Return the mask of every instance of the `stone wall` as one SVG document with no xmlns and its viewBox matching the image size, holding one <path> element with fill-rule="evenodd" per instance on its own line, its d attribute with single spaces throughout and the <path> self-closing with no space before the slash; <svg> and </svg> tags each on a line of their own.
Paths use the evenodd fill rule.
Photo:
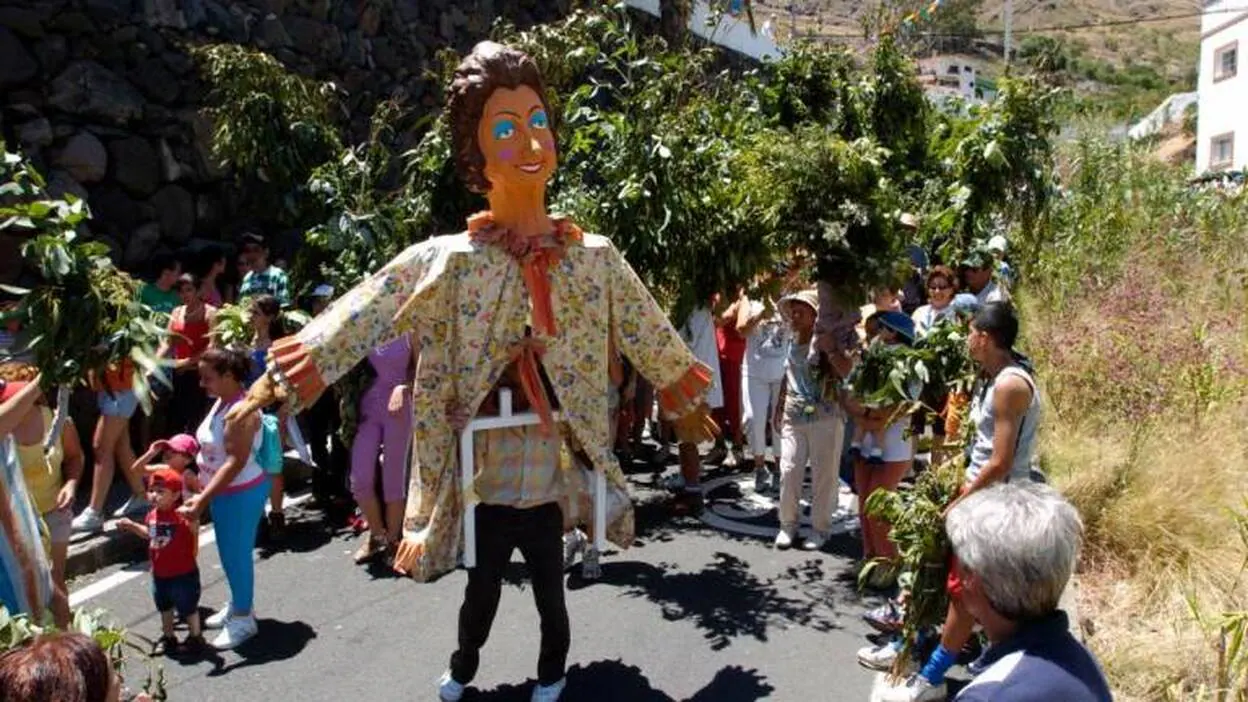
<svg viewBox="0 0 1248 702">
<path fill-rule="evenodd" d="M 347 128 L 358 132 L 377 101 L 400 96 L 408 106 L 431 110 L 439 104 L 439 86 L 430 83 L 425 73 L 435 67 L 435 53 L 447 46 L 461 52 L 486 35 L 495 19 L 502 16 L 521 26 L 557 19 L 568 11 L 571 0 L 0 0 L 0 132 L 9 146 L 22 149 L 48 178 L 53 195 L 68 192 L 87 198 L 95 217 L 89 234 L 108 243 L 123 266 L 137 270 L 157 250 L 176 250 L 231 236 L 239 221 L 264 220 L 263 213 L 246 212 L 227 175 L 209 157 L 210 124 L 201 114 L 206 90 L 185 47 L 209 41 L 238 43 L 265 50 L 296 72 L 338 84 L 346 93 Z M 20 273 L 17 236 L 0 235 L 0 282 L 13 282 Z"/>
</svg>

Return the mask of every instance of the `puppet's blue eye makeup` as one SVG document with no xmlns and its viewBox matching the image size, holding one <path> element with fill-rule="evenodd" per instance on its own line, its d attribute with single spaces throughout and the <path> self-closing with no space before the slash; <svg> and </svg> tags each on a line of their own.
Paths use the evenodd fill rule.
<svg viewBox="0 0 1248 702">
<path fill-rule="evenodd" d="M 494 124 L 492 132 L 494 139 L 499 140 L 506 140 L 512 138 L 516 133 L 516 126 L 513 120 L 509 119 L 503 119 L 498 121 Z"/>
<path fill-rule="evenodd" d="M 549 129 L 549 121 L 545 111 L 539 110 L 530 117 L 530 127 L 537 129 Z"/>
</svg>

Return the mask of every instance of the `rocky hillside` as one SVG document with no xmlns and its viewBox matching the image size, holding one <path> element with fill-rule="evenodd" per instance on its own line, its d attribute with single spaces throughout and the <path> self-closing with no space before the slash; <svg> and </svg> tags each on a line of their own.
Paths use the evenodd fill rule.
<svg viewBox="0 0 1248 702">
<path fill-rule="evenodd" d="M 1014 0 L 1014 24 L 1017 42 L 1021 44 L 1030 36 L 1046 36 L 1060 39 L 1088 58 L 1120 67 L 1135 64 L 1153 67 L 1163 76 L 1182 78 L 1194 68 L 1199 44 L 1199 18 L 1195 16 L 1158 20 L 1163 17 L 1200 13 L 1202 0 Z M 862 21 L 872 14 L 878 3 L 852 0 L 797 0 L 793 2 L 761 1 L 760 22 L 773 15 L 783 35 L 789 33 L 795 25 L 798 35 L 824 36 L 827 41 L 855 41 L 843 35 L 861 34 Z M 980 0 L 976 23 L 989 43 L 1000 43 L 1005 0 Z M 1124 23 L 1109 26 L 1048 32 L 1047 28 L 1106 23 Z"/>
</svg>

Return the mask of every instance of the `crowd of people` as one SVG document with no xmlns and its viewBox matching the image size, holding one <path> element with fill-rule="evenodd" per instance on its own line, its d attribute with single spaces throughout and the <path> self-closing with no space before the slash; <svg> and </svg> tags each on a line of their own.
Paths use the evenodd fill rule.
<svg viewBox="0 0 1248 702">
<path fill-rule="evenodd" d="M 948 399 L 939 393 L 916 415 L 872 404 L 846 383 L 865 348 L 911 346 L 946 320 L 970 319 L 968 350 L 981 372 L 967 420 L 973 425 L 963 493 L 946 511 L 953 553 L 949 611 L 938 644 L 914 674 L 884 690 L 882 700 L 943 699 L 945 675 L 979 624 L 992 644 L 979 664 L 989 672 L 958 699 L 1110 699 L 1096 664 L 1066 631 L 1056 602 L 1073 568 L 1082 526 L 1070 505 L 1038 482 L 1032 468 L 1042 401 L 1029 365 L 1014 349 L 1018 331 L 1003 237 L 976 247 L 954 269 L 917 254 L 910 286 L 876 291 L 862 308 L 837 313 L 858 323 L 856 335 L 830 335 L 820 328 L 821 297 L 803 283 L 798 260 L 711 298 L 678 325 L 669 320 L 613 245 L 545 212 L 545 185 L 554 171 L 557 151 L 538 66 L 519 51 L 486 42 L 457 68 L 447 107 L 459 172 L 469 187 L 484 194 L 491 209 L 470 219 L 467 233 L 418 243 L 341 297 L 328 285 L 290 280 L 262 234 L 243 232 L 234 286 L 224 248 L 185 259 L 159 257 L 139 299 L 168 318 L 168 384 L 155 383 L 154 413 L 138 418 L 133 368 L 122 365 L 91 381 L 100 414 L 92 438 L 91 494 L 77 517 L 70 514 L 85 467 L 85 451 L 71 422 L 50 451 L 40 445 L 51 419 L 35 368 L 19 357 L 0 367 L 0 457 L 19 517 L 2 521 L 12 545 L 51 543 L 3 563 L 49 563 L 47 584 L 0 568 L 0 599 L 13 610 L 66 616 L 64 551 L 72 533 L 100 531 L 115 473 L 131 492 L 115 526 L 147 541 L 164 653 L 232 648 L 256 636 L 254 551 L 262 526 L 277 543 L 284 533 L 283 451 L 290 446 L 315 466 L 313 493 L 331 521 L 353 499 L 361 534 L 356 563 L 382 563 L 425 582 L 463 563 L 469 568 L 456 648 L 438 685 L 439 700 L 457 702 L 474 677 L 497 610 L 504 569 L 517 548 L 528 565 L 542 627 L 534 702 L 553 702 L 563 694 L 570 636 L 562 573 L 579 554 L 592 578 L 603 539 L 627 547 L 633 540 L 632 505 L 620 463 L 648 450 L 664 466 L 675 442 L 681 470 L 669 483 L 678 509 L 695 513 L 703 507 L 702 476 L 710 468 L 751 471 L 753 491 L 776 498 L 776 549 L 823 550 L 831 537 L 839 493 L 855 492 L 864 560 L 896 556 L 889 524 L 867 515 L 864 502 L 875 490 L 895 490 L 917 468 L 918 442 L 930 429 L 939 452 Z M 108 700 L 116 681 L 96 670 L 80 639 L 53 634 L 0 658 L 0 678 L 19 690 L 44 690 L 21 669 L 43 659 L 75 670 L 76 700 Z M 209 518 L 231 598 L 223 608 L 201 621 L 197 533 Z M 212 331 L 223 304 L 244 305 L 251 325 L 247 339 L 223 343 Z M 355 402 L 350 450 L 340 441 L 340 396 L 353 372 L 365 378 Z M 471 494 L 460 490 L 458 437 L 489 416 L 497 420 L 473 434 Z M 303 302 L 316 317 L 293 336 L 282 324 L 295 290 L 312 290 Z M 901 648 L 892 641 L 859 652 L 860 663 L 873 669 L 889 669 Z M 886 631 L 899 631 L 905 592 L 869 619 Z M 897 574 L 880 568 L 867 586 L 892 592 Z M 810 469 L 810 529 L 801 532 L 802 496 Z M 179 643 L 174 618 L 184 617 L 190 633 Z M 521 420 L 497 417 L 509 401 Z M 20 328 L 0 341 L 21 348 Z"/>
</svg>

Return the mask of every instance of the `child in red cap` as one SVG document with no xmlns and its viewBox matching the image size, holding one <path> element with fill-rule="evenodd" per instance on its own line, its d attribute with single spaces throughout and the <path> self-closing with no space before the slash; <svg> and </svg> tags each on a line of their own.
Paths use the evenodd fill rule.
<svg viewBox="0 0 1248 702">
<path fill-rule="evenodd" d="M 180 496 L 186 498 L 203 490 L 196 473 L 190 470 L 194 464 L 199 451 L 199 444 L 193 435 L 182 433 L 168 439 L 164 439 L 153 442 L 146 453 L 137 459 L 131 468 L 132 472 L 138 473 L 148 477 L 161 470 L 172 470 L 181 477 L 185 492 Z M 163 463 L 151 463 L 159 455 Z"/>
<path fill-rule="evenodd" d="M 148 477 L 147 496 L 152 508 L 141 525 L 125 518 L 118 521 L 118 527 L 148 540 L 153 580 L 152 593 L 162 620 L 162 637 L 157 643 L 157 653 L 171 653 L 179 647 L 174 632 L 174 611 L 186 620 L 189 632 L 181 650 L 188 653 L 206 649 L 198 609 L 201 592 L 200 578 L 196 560 L 198 547 L 197 524 L 177 512 L 183 489 L 183 479 L 174 469 L 162 468 L 153 471 Z"/>
</svg>

